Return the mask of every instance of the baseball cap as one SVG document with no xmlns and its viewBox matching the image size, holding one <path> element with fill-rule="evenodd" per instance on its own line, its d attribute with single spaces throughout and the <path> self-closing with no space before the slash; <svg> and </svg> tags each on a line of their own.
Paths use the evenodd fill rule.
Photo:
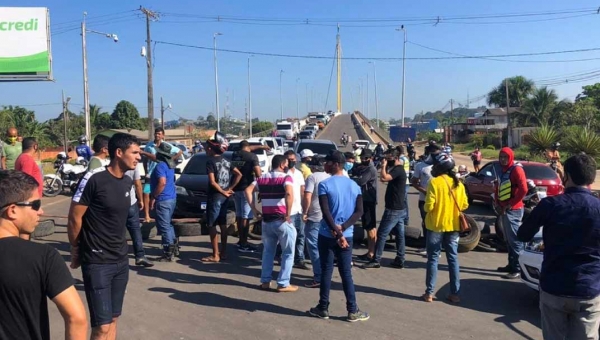
<svg viewBox="0 0 600 340">
<path fill-rule="evenodd" d="M 369 158 L 373 156 L 373 154 L 372 150 L 368 149 L 365 150 L 364 149 L 360 156 L 362 158 Z"/>
<path fill-rule="evenodd" d="M 335 150 L 331 150 L 324 160 L 329 161 L 340 164 L 342 164 L 346 163 L 346 158 L 342 152 Z"/>
<path fill-rule="evenodd" d="M 301 158 L 314 157 L 314 153 L 309 149 L 305 149 L 300 152 L 300 154 Z"/>
</svg>

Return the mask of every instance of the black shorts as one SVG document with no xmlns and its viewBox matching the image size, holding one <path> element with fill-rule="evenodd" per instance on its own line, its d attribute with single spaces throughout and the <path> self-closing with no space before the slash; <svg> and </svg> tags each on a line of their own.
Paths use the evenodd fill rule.
<svg viewBox="0 0 600 340">
<path fill-rule="evenodd" d="M 363 214 L 361 218 L 362 224 L 363 229 L 368 231 L 376 228 L 376 203 L 374 202 L 363 202 Z"/>
<path fill-rule="evenodd" d="M 481 161 L 478 161 L 474 160 L 473 163 L 474 166 L 479 166 L 481 163 Z"/>
<path fill-rule="evenodd" d="M 82 271 L 86 298 L 89 308 L 91 327 L 97 327 L 112 323 L 113 318 L 119 317 L 122 313 L 124 297 L 128 281 L 129 267 L 129 262 L 126 260 L 120 263 L 102 264 L 82 264 Z"/>
</svg>

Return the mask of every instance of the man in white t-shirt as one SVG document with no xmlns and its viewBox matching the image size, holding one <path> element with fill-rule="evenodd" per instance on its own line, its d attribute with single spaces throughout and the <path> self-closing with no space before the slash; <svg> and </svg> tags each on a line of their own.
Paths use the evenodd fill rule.
<svg viewBox="0 0 600 340">
<path fill-rule="evenodd" d="M 296 168 L 296 154 L 293 150 L 289 150 L 284 155 L 288 162 L 288 170 L 287 174 L 291 176 L 293 181 L 293 203 L 291 211 L 291 219 L 297 231 L 295 256 L 294 263 L 294 267 L 307 270 L 310 269 L 305 262 L 304 249 L 305 240 L 304 225 L 302 218 L 302 195 L 305 190 L 305 181 L 301 171 Z"/>
<path fill-rule="evenodd" d="M 415 166 L 413 175 L 411 179 L 411 183 L 419 192 L 419 200 L 418 205 L 422 221 L 423 238 L 426 239 L 427 230 L 425 227 L 425 217 L 426 213 L 424 209 L 425 199 L 428 184 L 432 177 L 431 172 L 433 165 L 433 163 L 429 161 L 433 155 L 438 155 L 441 151 L 440 147 L 436 145 L 428 145 L 425 149 L 424 156 L 425 154 L 425 160 L 417 163 Z M 424 248 L 417 250 L 421 254 L 426 254 L 426 249 Z"/>
</svg>

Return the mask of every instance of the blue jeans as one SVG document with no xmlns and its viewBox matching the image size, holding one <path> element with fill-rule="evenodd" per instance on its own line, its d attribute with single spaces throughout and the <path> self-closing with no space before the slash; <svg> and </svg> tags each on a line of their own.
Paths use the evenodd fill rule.
<svg viewBox="0 0 600 340">
<path fill-rule="evenodd" d="M 319 235 L 318 238 L 318 244 L 321 268 L 322 270 L 322 279 L 320 283 L 320 296 L 318 308 L 322 310 L 328 310 L 329 304 L 329 299 L 333 270 L 334 257 L 337 257 L 338 269 L 342 282 L 343 289 L 346 299 L 346 308 L 349 313 L 353 313 L 357 312 L 358 308 L 355 295 L 355 289 L 352 276 L 352 248 L 353 242 L 352 238 L 346 239 L 350 247 L 342 249 L 337 243 L 337 239 Z"/>
<path fill-rule="evenodd" d="M 291 216 L 292 221 L 297 232 L 296 242 L 295 247 L 296 247 L 295 252 L 295 257 L 294 261 L 297 263 L 304 262 L 305 258 L 304 251 L 305 238 L 304 223 L 302 219 L 302 213 Z"/>
<path fill-rule="evenodd" d="M 524 248 L 524 244 L 517 239 L 517 233 L 522 221 L 524 210 L 522 207 L 521 209 L 509 210 L 502 216 L 505 236 L 508 244 L 508 263 L 512 273 L 516 273 L 520 272 L 519 257 Z"/>
<path fill-rule="evenodd" d="M 262 221 L 262 241 L 263 245 L 261 279 L 261 283 L 270 283 L 274 265 L 274 259 L 278 243 L 282 246 L 281 264 L 281 269 L 277 281 L 279 287 L 287 287 L 290 283 L 291 274 L 294 262 L 294 257 L 296 237 L 296 230 L 293 225 L 282 220 L 270 222 Z"/>
<path fill-rule="evenodd" d="M 404 222 L 407 211 L 406 209 L 402 210 L 397 210 L 385 209 L 377 234 L 375 260 L 380 263 L 387 238 L 393 228 L 397 229 L 396 243 L 397 255 L 396 255 L 403 263 L 405 259 L 405 227 Z"/>
<path fill-rule="evenodd" d="M 404 198 L 406 207 L 406 215 L 404 219 L 404 225 L 407 226 L 409 225 L 409 212 L 408 193 L 410 187 L 411 189 L 411 184 L 407 184 L 405 188 L 405 194 Z"/>
<path fill-rule="evenodd" d="M 172 216 L 175 208 L 176 202 L 175 198 L 170 200 L 156 201 L 154 206 L 155 210 L 155 214 L 156 224 L 158 232 L 162 237 L 162 241 L 163 251 L 167 251 L 169 246 L 175 243 L 175 235 L 174 228 L 171 223 Z"/>
<path fill-rule="evenodd" d="M 252 210 L 245 196 L 245 191 L 236 191 L 233 196 L 236 212 L 236 217 L 246 219 L 253 219 L 253 215 Z"/>
<path fill-rule="evenodd" d="M 458 295 L 460 290 L 459 268 L 458 253 L 458 248 L 459 232 L 436 232 L 429 230 L 427 232 L 427 260 L 426 283 L 426 293 L 432 295 L 437 281 L 438 262 L 441 252 L 442 244 L 445 250 L 449 269 L 450 281 L 450 288 L 451 294 Z"/>
<path fill-rule="evenodd" d="M 131 205 L 126 225 L 127 230 L 128 230 L 131 237 L 132 243 L 134 250 L 135 258 L 140 259 L 145 257 L 145 253 L 143 249 L 143 241 L 141 232 L 139 214 L 140 212 L 138 203 L 136 202 L 135 204 Z"/>
<path fill-rule="evenodd" d="M 318 245 L 319 232 L 320 226 L 320 222 L 314 222 L 309 220 L 305 224 L 305 237 L 309 256 L 311 261 L 313 273 L 313 282 L 321 282 L 321 275 L 322 273 Z"/>
</svg>

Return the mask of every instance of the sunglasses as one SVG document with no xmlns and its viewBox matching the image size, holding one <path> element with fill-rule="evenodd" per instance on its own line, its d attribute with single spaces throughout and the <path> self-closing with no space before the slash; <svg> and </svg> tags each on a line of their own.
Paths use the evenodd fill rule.
<svg viewBox="0 0 600 340">
<path fill-rule="evenodd" d="M 3 209 L 9 206 L 15 204 L 13 205 L 24 207 L 30 207 L 35 211 L 39 211 L 41 207 L 42 202 L 41 199 L 40 199 L 29 202 L 29 201 L 24 202 L 20 202 L 10 203 L 0 207 L 0 209 Z"/>
</svg>

